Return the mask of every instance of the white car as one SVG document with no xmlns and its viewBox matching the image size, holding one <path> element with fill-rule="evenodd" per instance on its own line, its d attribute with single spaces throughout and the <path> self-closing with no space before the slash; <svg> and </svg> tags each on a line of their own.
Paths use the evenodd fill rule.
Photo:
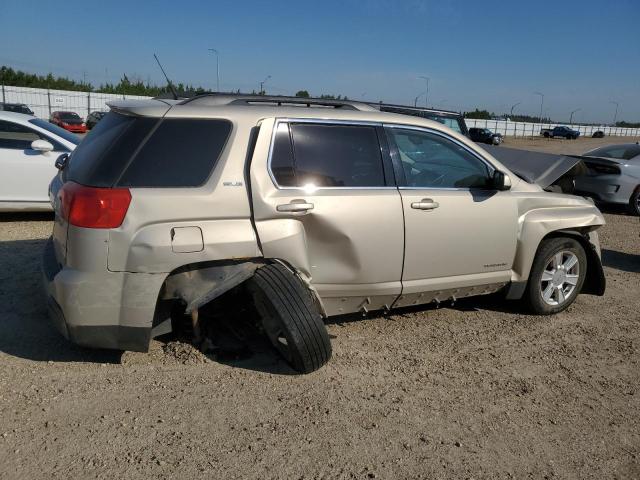
<svg viewBox="0 0 640 480">
<path fill-rule="evenodd" d="M 46 211 L 52 209 L 48 195 L 48 185 L 57 172 L 55 161 L 61 154 L 71 152 L 79 143 L 81 138 L 43 120 L 29 115 L 5 111 L 0 111 L 0 190 L 0 212 L 13 211 Z"/>
</svg>

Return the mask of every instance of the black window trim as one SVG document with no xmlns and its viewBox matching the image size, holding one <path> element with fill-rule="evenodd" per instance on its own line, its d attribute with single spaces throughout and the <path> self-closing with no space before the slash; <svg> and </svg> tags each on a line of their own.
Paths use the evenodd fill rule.
<svg viewBox="0 0 640 480">
<path fill-rule="evenodd" d="M 386 186 L 317 186 L 314 191 L 323 190 L 385 190 L 398 188 L 392 175 L 387 176 L 389 168 L 390 160 L 388 153 L 389 148 L 385 138 L 381 138 L 380 133 L 380 129 L 384 126 L 381 122 L 350 120 L 303 118 L 276 118 L 271 135 L 271 141 L 268 154 L 267 170 L 274 186 L 279 190 L 290 190 L 306 192 L 305 187 L 280 186 L 277 181 L 271 167 L 273 152 L 278 126 L 282 123 L 290 124 L 301 123 L 323 125 L 335 125 L 362 126 L 373 127 L 377 137 L 380 148 L 381 158 L 385 181 Z"/>
<path fill-rule="evenodd" d="M 452 142 L 461 147 L 488 167 L 490 176 L 498 168 L 485 158 L 455 138 L 437 130 L 424 127 L 409 125 L 384 123 L 383 126 L 387 134 L 387 140 L 390 147 L 390 151 L 399 190 L 425 190 L 448 191 L 465 191 L 478 190 L 478 188 L 464 187 L 415 187 L 406 185 L 406 177 L 402 166 L 398 149 L 392 134 L 391 129 L 408 130 L 413 130 L 435 135 Z"/>
</svg>

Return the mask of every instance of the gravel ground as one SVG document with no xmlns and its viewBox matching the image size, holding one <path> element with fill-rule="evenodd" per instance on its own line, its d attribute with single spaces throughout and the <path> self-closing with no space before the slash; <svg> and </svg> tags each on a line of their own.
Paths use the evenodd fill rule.
<svg viewBox="0 0 640 480">
<path fill-rule="evenodd" d="M 515 306 L 492 297 L 470 299 L 438 309 L 430 308 L 330 323 L 334 354 L 330 364 L 311 375 L 297 376 L 267 350 L 245 360 L 215 361 L 182 343 L 154 341 L 149 355 L 87 350 L 68 344 L 48 323 L 40 290 L 39 255 L 52 224 L 50 215 L 0 216 L 0 479 L 146 478 L 640 478 L 640 249 L 638 220 L 618 211 L 607 211 L 607 225 L 600 230 L 609 289 L 604 297 L 581 296 L 569 310 L 553 317 L 537 317 L 520 314 Z M 551 141 L 557 150 L 569 142 Z"/>
<path fill-rule="evenodd" d="M 628 143 L 634 143 L 640 141 L 640 137 L 622 137 L 609 136 L 602 138 L 579 137 L 577 140 L 557 139 L 553 139 L 540 137 L 528 138 L 517 138 L 506 137 L 504 144 L 505 147 L 539 151 L 549 153 L 570 154 L 579 155 L 597 147 L 611 144 Z"/>
</svg>

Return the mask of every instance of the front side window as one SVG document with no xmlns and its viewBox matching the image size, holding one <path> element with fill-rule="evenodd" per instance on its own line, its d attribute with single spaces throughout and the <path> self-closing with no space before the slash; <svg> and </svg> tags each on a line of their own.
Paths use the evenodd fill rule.
<svg viewBox="0 0 640 480">
<path fill-rule="evenodd" d="M 309 187 L 377 187 L 386 186 L 379 142 L 375 126 L 329 124 L 295 123 L 288 124 L 280 123 L 275 136 L 271 164 L 272 172 L 279 186 Z"/>
<path fill-rule="evenodd" d="M 443 136 L 423 131 L 395 128 L 389 128 L 389 134 L 397 148 L 400 162 L 405 178 L 405 186 L 423 188 L 483 188 L 489 186 L 490 173 L 488 166 L 474 155 L 457 143 Z"/>
<path fill-rule="evenodd" d="M 31 143 L 42 138 L 37 132 L 22 125 L 6 121 L 0 121 L 0 148 L 22 150 L 27 150 L 31 149 Z"/>
<path fill-rule="evenodd" d="M 76 145 L 80 144 L 80 137 L 44 120 L 37 118 L 29 120 L 29 122 L 62 138 Z M 65 147 L 63 150 L 67 150 Z"/>
</svg>

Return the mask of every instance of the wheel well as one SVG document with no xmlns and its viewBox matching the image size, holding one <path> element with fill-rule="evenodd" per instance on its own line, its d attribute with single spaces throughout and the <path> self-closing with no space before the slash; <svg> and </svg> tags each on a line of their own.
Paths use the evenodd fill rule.
<svg viewBox="0 0 640 480">
<path fill-rule="evenodd" d="M 577 230 L 563 230 L 551 232 L 541 239 L 538 249 L 540 248 L 540 244 L 546 239 L 551 238 L 563 238 L 561 237 L 571 238 L 579 242 L 585 251 L 587 258 L 587 272 L 582 289 L 580 293 L 584 293 L 598 295 L 603 295 L 606 287 L 606 282 L 600 257 L 594 245 L 589 241 L 587 228 Z"/>
<path fill-rule="evenodd" d="M 536 252 L 533 258 L 537 256 L 543 241 L 550 238 L 571 238 L 579 242 L 584 249 L 587 257 L 587 274 L 581 292 L 584 293 L 598 295 L 603 295 L 606 287 L 606 282 L 600 258 L 595 246 L 590 242 L 587 235 L 589 231 L 588 229 L 578 229 L 576 230 L 561 230 L 550 232 L 541 239 L 536 249 Z M 525 293 L 529 278 L 526 281 L 512 282 L 508 289 L 506 298 L 514 300 L 520 299 Z"/>
<path fill-rule="evenodd" d="M 189 313 L 202 307 L 231 290 L 245 283 L 262 265 L 278 263 L 284 266 L 303 281 L 309 289 L 322 315 L 326 316 L 320 297 L 307 278 L 286 262 L 279 259 L 258 257 L 234 260 L 211 261 L 184 265 L 174 270 L 168 274 L 158 294 L 152 325 L 152 338 L 172 331 L 172 318 L 178 310 L 182 314 Z"/>
</svg>

